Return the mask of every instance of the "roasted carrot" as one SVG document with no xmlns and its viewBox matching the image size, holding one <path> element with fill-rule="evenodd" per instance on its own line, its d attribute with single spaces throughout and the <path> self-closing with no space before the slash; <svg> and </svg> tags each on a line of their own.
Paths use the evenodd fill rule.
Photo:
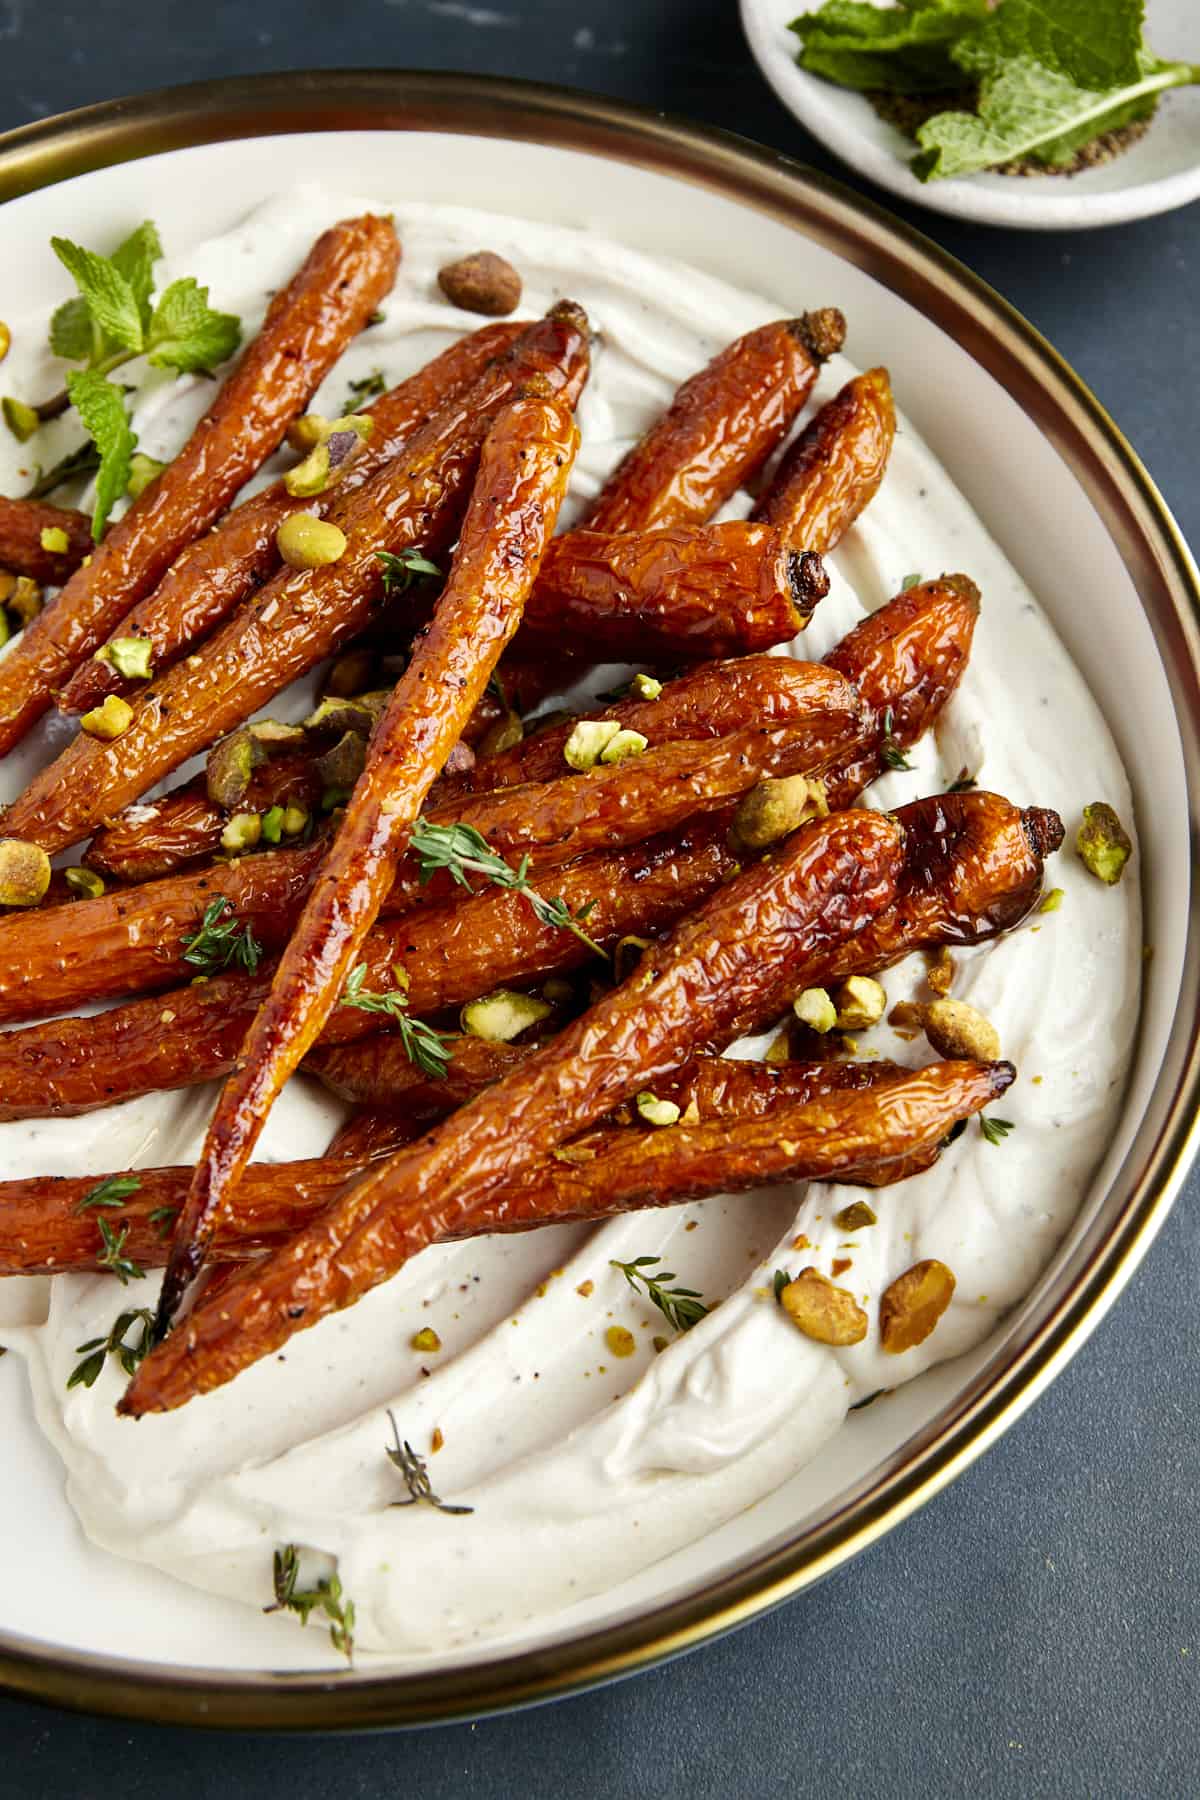
<svg viewBox="0 0 1200 1800">
<path fill-rule="evenodd" d="M 555 524 L 580 441 L 572 406 L 543 384 L 500 410 L 483 443 L 477 474 L 449 575 L 429 632 L 418 643 L 371 740 L 367 761 L 322 868 L 212 1118 L 186 1204 L 176 1227 L 158 1309 L 157 1330 L 166 1330 L 205 1261 L 216 1217 L 236 1204 L 236 1188 L 276 1098 L 338 1003 L 428 793 L 514 633 Z"/>
<path fill-rule="evenodd" d="M 392 285 L 401 252 L 391 221 L 367 215 L 341 223 L 320 236 L 297 275 L 272 301 L 259 335 L 241 357 L 185 446 L 94 549 L 90 562 L 76 571 L 57 598 L 24 632 L 20 642 L 0 667 L 0 754 L 10 749 L 49 706 L 55 690 L 156 583 L 176 556 L 220 515 L 244 483 L 281 442 L 287 427 Z"/>
<path fill-rule="evenodd" d="M 706 520 L 745 482 L 753 476 L 786 434 L 811 391 L 821 363 L 842 347 L 846 323 L 837 309 L 822 309 L 796 319 L 773 322 L 736 340 L 679 388 L 671 405 L 615 470 L 583 520 L 589 532 L 625 532 Z"/>
<path fill-rule="evenodd" d="M 255 709 L 363 629 L 383 600 L 384 570 L 377 553 L 419 547 L 428 555 L 439 554 L 456 534 L 483 437 L 496 413 L 538 372 L 568 396 L 576 393 L 586 373 L 586 320 L 575 305 L 564 301 L 523 333 L 517 344 L 414 434 L 403 456 L 389 463 L 357 491 L 337 496 L 326 516 L 344 532 L 348 547 L 337 561 L 312 570 L 283 570 L 210 639 L 194 668 L 189 657 L 133 697 L 133 723 L 111 743 L 80 734 L 5 813 L 0 830 L 56 849 L 77 841 L 187 759 L 253 713 Z"/>
<path fill-rule="evenodd" d="M 78 510 L 57 507 L 31 500 L 0 497 L 0 570 L 30 577 L 39 583 L 62 586 L 93 548 L 90 520 Z M 53 547 L 61 543 L 57 535 L 50 538 L 50 547 L 42 540 L 45 533 L 64 534 L 66 547 Z"/>
<path fill-rule="evenodd" d="M 798 1064 L 770 1071 L 772 1082 L 762 1081 L 765 1064 L 734 1065 L 754 1075 L 731 1089 L 709 1059 L 698 1059 L 676 1091 L 704 1090 L 710 1079 L 721 1092 L 711 1103 L 698 1106 L 700 1121 L 665 1132 L 611 1124 L 592 1129 L 562 1157 L 539 1162 L 480 1209 L 463 1233 L 478 1234 L 527 1229 L 562 1220 L 602 1219 L 631 1209 L 672 1204 L 785 1180 L 852 1178 L 892 1170 L 916 1156 L 933 1157 L 953 1124 L 1000 1097 L 1012 1079 L 1011 1064 L 939 1063 L 913 1073 L 892 1065 Z M 360 1114 L 323 1159 L 249 1166 L 236 1210 L 216 1224 L 213 1259 L 234 1263 L 286 1245 L 290 1236 L 310 1224 L 349 1182 L 410 1140 L 411 1122 L 394 1115 Z M 100 1270 L 101 1237 L 86 1201 L 106 1176 L 0 1181 L 0 1276 Z M 139 1185 L 106 1219 L 125 1235 L 123 1254 L 145 1270 L 165 1262 L 164 1215 L 182 1205 L 192 1170 L 183 1167 L 122 1172 Z M 854 1079 L 831 1079 L 846 1070 Z"/>
<path fill-rule="evenodd" d="M 827 554 L 835 547 L 881 486 L 895 436 L 895 413 L 887 370 L 878 366 L 851 380 L 815 416 L 784 455 L 767 490 L 757 504 L 751 518 L 778 528 L 791 547 Z"/>
<path fill-rule="evenodd" d="M 930 727 L 958 685 L 968 661 L 980 605 L 979 589 L 964 575 L 949 575 L 905 590 L 859 624 L 832 651 L 826 661 L 857 686 L 866 712 L 862 747 L 827 775 L 827 796 L 832 807 L 851 804 L 864 787 L 885 771 L 895 753 L 912 745 Z"/>
<path fill-rule="evenodd" d="M 177 1088 L 228 1074 L 258 1007 L 270 988 L 266 967 L 256 975 L 220 975 L 86 1018 L 62 1018 L 0 1034 L 0 1120 L 82 1113 L 148 1092 Z M 400 967 L 414 1017 L 463 1004 L 497 987 L 533 981 L 592 960 L 577 937 L 539 919 L 520 893 L 493 890 L 377 924 L 363 947 L 368 991 L 391 991 Z M 727 842 L 727 822 L 717 818 L 611 856 L 596 856 L 533 879 L 534 892 L 547 899 L 561 898 L 572 913 L 593 902 L 587 921 L 593 939 L 606 946 L 629 934 L 648 936 L 664 929 L 714 891 L 738 866 Z M 350 1040 L 387 1024 L 380 1016 L 343 1005 L 327 1022 L 325 1037 L 330 1042 Z"/>
<path fill-rule="evenodd" d="M 860 930 L 891 900 L 903 860 L 903 830 L 886 815 L 853 810 L 801 828 L 769 862 L 748 869 L 676 928 L 627 980 L 532 1057 L 413 1147 L 378 1166 L 278 1255 L 222 1288 L 218 1314 L 202 1297 L 187 1318 L 146 1360 L 120 1406 L 128 1415 L 169 1408 L 225 1382 L 298 1329 L 355 1301 L 437 1235 L 468 1224 L 495 1191 L 705 1045 L 725 1041 L 778 1015 L 812 963 Z"/>
<path fill-rule="evenodd" d="M 524 636 L 573 643 L 596 654 L 645 661 L 695 661 L 765 650 L 795 638 L 829 588 L 819 557 L 789 550 L 781 533 L 743 521 L 714 525 L 678 525 L 644 532 L 604 533 L 582 530 L 567 533 L 551 546 L 525 612 Z"/>
<path fill-rule="evenodd" d="M 236 508 L 180 556 L 151 593 L 121 621 L 116 635 L 149 640 L 153 670 L 160 673 L 219 624 L 281 566 L 275 537 L 281 522 L 294 511 L 324 515 L 338 490 L 345 494 L 359 487 L 397 454 L 407 439 L 445 403 L 478 377 L 490 360 L 510 348 L 524 327 L 500 322 L 463 338 L 361 411 L 372 420 L 372 434 L 336 484 L 323 494 L 301 499 L 290 496 L 282 480 Z M 135 686 L 98 654 L 78 668 L 58 701 L 62 711 L 81 713 L 101 702 L 106 693 L 128 693 Z"/>
</svg>

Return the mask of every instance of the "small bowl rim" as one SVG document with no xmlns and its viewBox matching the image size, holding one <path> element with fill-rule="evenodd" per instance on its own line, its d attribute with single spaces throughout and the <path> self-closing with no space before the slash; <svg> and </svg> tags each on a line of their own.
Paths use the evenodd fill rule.
<svg viewBox="0 0 1200 1800">
<path fill-rule="evenodd" d="M 1003 382 L 1053 441 L 1122 555 L 1157 634 L 1174 695 L 1189 781 L 1193 882 L 1200 857 L 1200 575 L 1165 503 L 1119 429 L 1068 365 L 1016 310 L 930 240 L 838 183 L 745 140 L 624 103 L 541 84 L 448 72 L 316 70 L 230 78 L 159 90 L 66 113 L 0 135 L 0 202 L 124 161 L 198 145 L 313 131 L 438 130 L 592 153 L 705 187 L 788 225 L 875 276 L 930 317 Z M 556 1644 L 431 1673 L 218 1672 L 51 1647 L 0 1629 L 0 1689 L 69 1708 L 151 1721 L 254 1730 L 368 1730 L 471 1718 L 580 1691 L 685 1652 L 756 1617 L 827 1575 L 939 1492 L 1016 1419 L 1077 1351 L 1129 1280 L 1171 1207 L 1200 1140 L 1200 921 L 1190 918 L 1179 1000 L 1157 1092 L 1109 1189 L 1121 1202 L 1111 1229 L 1038 1322 L 1025 1325 L 1002 1370 L 981 1372 L 862 1499 L 838 1510 L 804 1542 L 766 1553 L 695 1593 Z"/>
</svg>

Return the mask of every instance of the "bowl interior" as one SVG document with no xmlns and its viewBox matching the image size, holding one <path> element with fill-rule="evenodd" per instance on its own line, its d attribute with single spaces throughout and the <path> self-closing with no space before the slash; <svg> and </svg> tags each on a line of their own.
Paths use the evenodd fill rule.
<svg viewBox="0 0 1200 1800">
<path fill-rule="evenodd" d="M 1195 987 L 1188 951 L 1190 881 L 1185 754 L 1175 707 L 1194 707 L 1194 653 L 1155 597 L 1153 621 L 1138 595 L 1160 582 L 1162 563 L 1127 517 L 1115 537 L 1061 453 L 1089 411 L 1067 378 L 1053 395 L 1037 375 L 1039 351 L 1001 312 L 966 319 L 921 253 L 877 224 L 855 243 L 852 206 L 796 184 L 795 218 L 745 203 L 713 182 L 681 180 L 632 163 L 534 143 L 418 130 L 326 132 L 204 145 L 98 171 L 11 203 L 0 218 L 0 243 L 9 266 L 23 269 L 28 303 L 49 306 L 57 288 L 49 235 L 122 231 L 148 215 L 167 223 L 170 249 L 220 230 L 283 184 L 309 179 L 367 197 L 398 192 L 594 228 L 654 254 L 675 256 L 777 299 L 782 310 L 836 302 L 852 322 L 847 349 L 860 366 L 886 362 L 901 403 L 1041 601 L 1104 708 L 1134 783 L 1141 838 L 1147 937 L 1156 951 L 1147 968 L 1143 1026 L 1126 1104 L 1115 1123 L 1112 1147 L 1079 1222 L 1035 1292 L 990 1343 L 854 1416 L 821 1459 L 816 1504 L 809 1470 L 804 1513 L 789 1487 L 633 1581 L 507 1646 L 540 1649 L 707 1592 L 715 1608 L 722 1583 L 799 1540 L 811 1550 L 807 1572 L 814 1576 L 879 1528 L 885 1486 L 1002 1376 L 1093 1264 L 1112 1229 L 1137 1168 L 1118 1174 L 1147 1111 L 1167 1108 L 1182 1056 L 1177 1045 L 1164 1068 L 1177 998 Z M 313 1666 L 305 1640 L 241 1612 L 231 1633 L 229 1609 L 144 1570 L 117 1564 L 84 1543 L 67 1510 L 56 1458 L 40 1446 L 6 1485 L 9 1547 L 0 1630 L 75 1650 L 243 1672 Z M 0 1432 L 32 1440 L 21 1370 L 0 1363 Z M 1119 451 L 1090 470 L 1099 500 L 1118 479 Z M 1160 643 L 1183 676 L 1168 678 Z M 846 256 L 829 246 L 844 228 Z M 930 315 L 942 312 L 960 342 Z"/>
</svg>

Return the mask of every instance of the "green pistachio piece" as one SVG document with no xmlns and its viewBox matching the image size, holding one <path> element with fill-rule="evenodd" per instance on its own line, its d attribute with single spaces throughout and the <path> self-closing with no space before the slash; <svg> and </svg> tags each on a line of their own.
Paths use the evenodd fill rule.
<svg viewBox="0 0 1200 1800">
<path fill-rule="evenodd" d="M 498 990 L 463 1007 L 460 1017 L 463 1031 L 489 1042 L 510 1042 L 522 1032 L 551 1015 L 552 1007 L 541 999 L 509 990 Z"/>
<path fill-rule="evenodd" d="M 643 1120 L 652 1126 L 659 1128 L 672 1126 L 679 1122 L 681 1111 L 680 1107 L 674 1102 L 658 1099 L 652 1092 L 644 1091 L 637 1095 L 634 1102 L 636 1111 Z"/>
<path fill-rule="evenodd" d="M 1119 883 L 1133 849 L 1133 844 L 1113 808 L 1102 801 L 1083 807 L 1083 821 L 1076 836 L 1076 848 L 1081 859 L 1092 874 L 1107 885 Z"/>
<path fill-rule="evenodd" d="M 206 783 L 209 800 L 215 805 L 227 810 L 237 809 L 246 797 L 253 771 L 264 760 L 265 752 L 257 739 L 249 729 L 241 727 L 227 737 L 218 741 L 209 752 L 206 762 Z"/>
</svg>

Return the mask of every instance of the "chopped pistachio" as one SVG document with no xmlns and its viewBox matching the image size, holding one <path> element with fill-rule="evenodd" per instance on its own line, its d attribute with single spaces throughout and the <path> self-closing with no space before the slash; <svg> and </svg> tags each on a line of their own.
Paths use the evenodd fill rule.
<svg viewBox="0 0 1200 1800">
<path fill-rule="evenodd" d="M 660 1354 L 668 1348 L 670 1340 L 666 1337 L 661 1335 L 655 1335 L 652 1339 L 652 1346 L 656 1352 Z"/>
<path fill-rule="evenodd" d="M 62 527 L 56 526 L 42 528 L 39 535 L 40 546 L 43 550 L 52 554 L 66 554 L 70 548 L 68 535 Z"/>
<path fill-rule="evenodd" d="M 83 715 L 80 721 L 81 730 L 88 735 L 103 741 L 112 741 L 118 738 L 129 728 L 134 716 L 132 707 L 120 696 L 109 694 L 100 706 L 93 709 Z"/>
<path fill-rule="evenodd" d="M 289 515 L 280 525 L 276 534 L 277 547 L 284 562 L 296 570 L 310 570 L 334 563 L 344 554 L 348 542 L 339 527 L 310 513 L 299 512 Z"/>
<path fill-rule="evenodd" d="M 51 878 L 51 868 L 48 855 L 40 845 L 16 838 L 0 838 L 0 907 L 23 907 L 35 905 L 45 896 Z"/>
<path fill-rule="evenodd" d="M 489 1042 L 510 1042 L 523 1032 L 551 1015 L 552 1007 L 544 1000 L 517 992 L 500 989 L 463 1007 L 460 1016 L 463 1031 Z"/>
<path fill-rule="evenodd" d="M 351 730 L 367 735 L 374 721 L 370 710 L 360 698 L 338 697 L 327 695 L 303 721 L 304 731 L 339 736 Z"/>
<path fill-rule="evenodd" d="M 32 578 L 22 576 L 17 578 L 15 589 L 4 598 L 8 610 L 18 622 L 21 628 L 28 625 L 42 611 L 44 600 L 42 590 Z"/>
<path fill-rule="evenodd" d="M 619 734 L 620 726 L 616 720 L 579 720 L 565 743 L 563 754 L 565 760 L 570 767 L 582 772 L 594 767 L 604 749 Z"/>
<path fill-rule="evenodd" d="M 860 1342 L 867 1336 L 868 1316 L 846 1289 L 837 1286 L 813 1266 L 808 1266 L 796 1277 L 782 1286 L 777 1296 L 779 1303 L 800 1331 L 813 1341 L 834 1346 L 845 1346 Z"/>
<path fill-rule="evenodd" d="M 570 981 L 559 977 L 552 977 L 543 984 L 542 991 L 543 998 L 551 1005 L 561 1005 L 570 1003 L 574 997 L 574 986 Z"/>
<path fill-rule="evenodd" d="M 841 1230 L 852 1233 L 877 1224 L 877 1215 L 868 1203 L 860 1200 L 849 1204 L 834 1215 L 834 1222 Z"/>
<path fill-rule="evenodd" d="M 331 472 L 330 454 L 327 444 L 317 443 L 301 463 L 286 472 L 283 479 L 285 488 L 289 495 L 296 498 L 308 498 L 322 493 L 328 485 Z"/>
<path fill-rule="evenodd" d="M 524 740 L 524 725 L 518 714 L 510 711 L 490 728 L 479 743 L 478 752 L 480 757 L 495 755 L 514 747 Z"/>
<path fill-rule="evenodd" d="M 230 735 L 218 741 L 208 753 L 206 761 L 206 782 L 208 797 L 213 804 L 227 810 L 238 808 L 246 797 L 254 769 L 263 761 L 265 753 L 255 735 L 245 727 L 240 727 Z"/>
<path fill-rule="evenodd" d="M 661 681 L 643 672 L 634 675 L 630 684 L 631 694 L 643 700 L 654 700 L 661 696 L 663 685 Z"/>
<path fill-rule="evenodd" d="M 361 732 L 347 730 L 331 748 L 315 759 L 314 768 L 326 788 L 334 788 L 348 792 L 353 789 L 366 764 L 367 740 Z"/>
<path fill-rule="evenodd" d="M 277 803 L 261 815 L 261 835 L 264 842 L 274 845 L 281 841 L 285 816 L 285 808 Z"/>
<path fill-rule="evenodd" d="M 1081 859 L 1092 874 L 1108 885 L 1115 885 L 1120 880 L 1133 849 L 1132 842 L 1112 807 L 1102 801 L 1083 808 L 1083 821 L 1076 836 L 1076 848 Z"/>
<path fill-rule="evenodd" d="M 851 976 L 839 985 L 833 997 L 837 1010 L 837 1024 L 840 1029 L 849 1031 L 866 1029 L 876 1024 L 883 1018 L 887 1002 L 886 992 L 881 984 L 869 977 Z"/>
<path fill-rule="evenodd" d="M 4 321 L 0 321 L 0 361 L 4 360 L 7 355 L 11 345 L 11 330 Z"/>
<path fill-rule="evenodd" d="M 926 981 L 931 990 L 938 996 L 944 998 L 949 995 L 956 971 L 956 965 L 947 946 L 942 946 L 933 957 L 927 970 Z"/>
<path fill-rule="evenodd" d="M 1038 910 L 1042 913 L 1053 913 L 1061 907 L 1064 897 L 1064 890 L 1056 886 L 1048 892 L 1039 904 Z"/>
<path fill-rule="evenodd" d="M 97 659 L 107 663 L 124 677 L 132 679 L 149 679 L 153 673 L 152 662 L 153 645 L 150 639 L 135 637 L 119 637 L 111 640 L 96 654 Z"/>
<path fill-rule="evenodd" d="M 771 1065 L 777 1065 L 789 1062 L 791 1058 L 791 1036 L 789 1030 L 786 1026 L 777 1033 L 765 1052 L 764 1061 Z"/>
<path fill-rule="evenodd" d="M 220 842 L 222 848 L 231 852 L 238 853 L 254 848 L 260 841 L 262 834 L 262 818 L 257 812 L 237 812 L 229 819 L 222 832 Z"/>
<path fill-rule="evenodd" d="M 300 725 L 269 719 L 250 722 L 245 728 L 255 742 L 268 755 L 278 751 L 302 749 L 307 741 L 303 729 Z"/>
<path fill-rule="evenodd" d="M 648 746 L 649 741 L 644 734 L 630 729 L 621 729 L 613 736 L 600 752 L 600 762 L 608 765 L 617 764 L 641 756 Z"/>
<path fill-rule="evenodd" d="M 132 500 L 138 499 L 167 465 L 163 462 L 139 451 L 134 453 L 131 459 L 130 472 L 125 491 Z"/>
<path fill-rule="evenodd" d="M 734 830 L 740 843 L 749 849 L 762 849 L 788 835 L 809 820 L 826 816 L 829 810 L 823 784 L 800 775 L 762 780 L 742 797 L 734 814 Z"/>
<path fill-rule="evenodd" d="M 640 1117 L 647 1123 L 655 1127 L 668 1127 L 677 1124 L 682 1112 L 677 1104 L 671 1101 L 658 1099 L 653 1093 L 646 1091 L 636 1095 L 635 1108 Z"/>
<path fill-rule="evenodd" d="M 325 684 L 325 693 L 338 698 L 352 698 L 368 686 L 375 668 L 375 659 L 371 651 L 360 647 L 338 657 L 331 666 Z"/>
<path fill-rule="evenodd" d="M 931 1333 L 952 1299 L 956 1284 L 952 1271 L 937 1259 L 927 1259 L 912 1266 L 891 1283 L 881 1297 L 879 1313 L 881 1343 L 884 1353 L 892 1355 L 901 1354 L 923 1342 Z"/>
<path fill-rule="evenodd" d="M 1000 1038 L 994 1027 L 982 1012 L 962 1001 L 941 998 L 923 1008 L 923 1029 L 932 1047 L 943 1057 L 987 1062 L 998 1060 L 1001 1054 Z"/>
<path fill-rule="evenodd" d="M 81 866 L 74 866 L 64 869 L 64 877 L 67 884 L 78 897 L 90 899 L 102 896 L 105 891 L 105 884 L 100 874 Z"/>
<path fill-rule="evenodd" d="M 814 1031 L 823 1034 L 832 1030 L 838 1024 L 838 1012 L 827 990 L 823 988 L 810 988 L 802 991 L 793 1002 L 793 1010 L 797 1019 Z"/>
<path fill-rule="evenodd" d="M 415 1332 L 410 1341 L 412 1350 L 422 1353 L 430 1353 L 440 1351 L 442 1346 L 438 1333 L 431 1327 L 425 1327 Z"/>
<path fill-rule="evenodd" d="M 283 835 L 289 837 L 296 836 L 303 832 L 309 821 L 309 812 L 304 806 L 293 802 L 286 806 L 283 816 L 282 825 Z"/>
<path fill-rule="evenodd" d="M 290 447 L 299 452 L 306 453 L 319 444 L 328 428 L 328 421 L 319 414 L 309 413 L 294 419 L 287 428 L 286 438 Z"/>
<path fill-rule="evenodd" d="M 605 1341 L 609 1350 L 615 1357 L 626 1358 L 636 1353 L 636 1339 L 631 1331 L 619 1325 L 612 1325 L 605 1331 Z"/>
<path fill-rule="evenodd" d="M 10 397 L 4 397 L 0 405 L 4 421 L 12 435 L 21 443 L 27 442 L 38 430 L 41 422 L 35 409 L 25 403 Z"/>
<path fill-rule="evenodd" d="M 0 647 L 7 643 L 11 634 L 10 620 L 7 613 L 0 604 Z"/>
</svg>

